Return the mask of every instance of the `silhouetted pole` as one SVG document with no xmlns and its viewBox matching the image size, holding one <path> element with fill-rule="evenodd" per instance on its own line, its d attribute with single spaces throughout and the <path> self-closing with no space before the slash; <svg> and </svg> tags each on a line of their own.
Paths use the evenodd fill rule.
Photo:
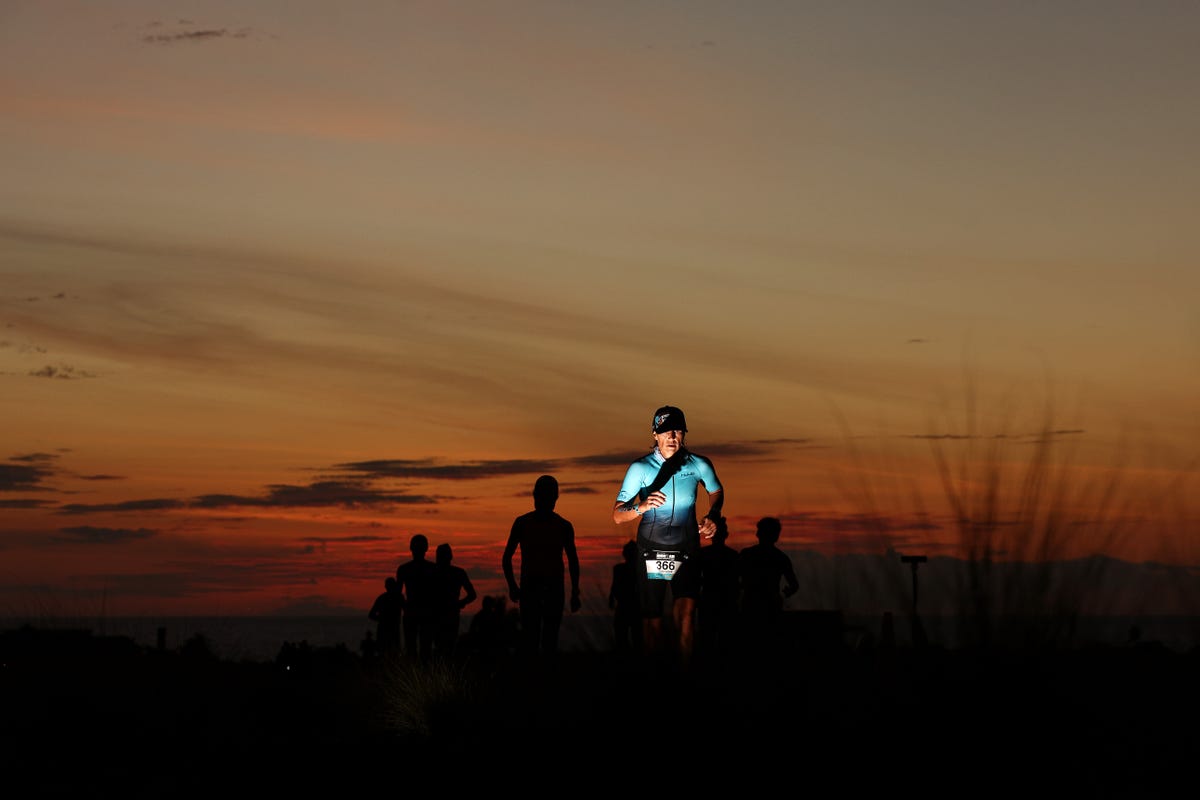
<svg viewBox="0 0 1200 800">
<path fill-rule="evenodd" d="M 918 581 L 917 576 L 919 564 L 927 562 L 927 556 L 922 555 L 914 556 L 900 556 L 901 562 L 909 564 L 912 576 L 912 620 L 914 644 L 919 647 L 924 647 L 926 643 L 926 637 L 923 625 L 918 614 Z"/>
<path fill-rule="evenodd" d="M 909 564 L 911 569 L 912 577 L 912 614 L 917 615 L 918 593 L 918 581 L 917 576 L 919 564 L 927 562 L 927 556 L 921 555 L 916 556 L 900 556 L 901 562 Z"/>
</svg>

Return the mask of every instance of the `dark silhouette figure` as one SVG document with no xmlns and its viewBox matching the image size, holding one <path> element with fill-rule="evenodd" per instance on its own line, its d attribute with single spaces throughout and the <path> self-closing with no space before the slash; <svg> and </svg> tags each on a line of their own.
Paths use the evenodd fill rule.
<svg viewBox="0 0 1200 800">
<path fill-rule="evenodd" d="M 781 534 L 781 522 L 774 517 L 763 517 L 757 524 L 756 535 L 759 543 L 740 550 L 738 563 L 741 591 L 741 610 L 742 628 L 748 650 L 772 650 L 778 646 L 781 633 L 783 600 L 797 592 L 799 585 L 790 557 L 776 546 Z"/>
<path fill-rule="evenodd" d="M 512 602 L 519 604 L 521 629 L 519 649 L 524 656 L 542 655 L 553 656 L 557 654 L 565 601 L 564 580 L 564 555 L 571 585 L 570 606 L 572 614 L 580 609 L 580 570 L 573 524 L 554 511 L 559 494 L 558 480 L 550 475 L 542 475 L 536 481 L 533 489 L 534 509 L 514 519 L 502 557 L 502 566 Z M 515 577 L 513 557 L 520 550 L 520 580 Z"/>
<path fill-rule="evenodd" d="M 503 595 L 484 595 L 481 600 L 481 608 L 472 618 L 466 635 L 470 651 L 477 661 L 487 667 L 496 667 L 508 657 L 515 642 L 516 627 L 511 627 L 507 612 L 506 599 Z"/>
<path fill-rule="evenodd" d="M 363 659 L 368 662 L 372 661 L 379 656 L 379 649 L 376 641 L 371 631 L 366 630 L 363 638 L 360 643 L 360 653 Z"/>
<path fill-rule="evenodd" d="M 368 618 L 376 622 L 375 646 L 378 655 L 389 656 L 400 652 L 402 615 L 404 604 L 404 597 L 399 588 L 395 578 L 390 576 L 385 579 L 385 591 L 378 595 L 368 613 Z"/>
<path fill-rule="evenodd" d="M 453 660 L 460 631 L 462 610 L 476 599 L 477 594 L 466 570 L 452 564 L 453 556 L 451 545 L 445 543 L 437 545 L 433 584 L 434 598 L 433 602 L 434 654 L 444 660 Z"/>
<path fill-rule="evenodd" d="M 408 657 L 428 661 L 432 653 L 434 634 L 432 620 L 432 582 L 435 565 L 426 558 L 429 546 L 428 538 L 422 534 L 415 534 L 410 541 L 411 560 L 399 565 L 396 572 L 396 584 L 404 597 L 403 621 L 404 651 Z"/>
<path fill-rule="evenodd" d="M 717 529 L 709 545 L 702 547 L 699 554 L 701 585 L 697 606 L 697 651 L 704 656 L 724 658 L 735 652 L 738 627 L 739 586 L 739 552 L 726 544 L 729 534 L 726 518 L 720 517 L 717 521 Z"/>
<path fill-rule="evenodd" d="M 612 579 L 608 600 L 609 609 L 613 611 L 613 626 L 615 649 L 617 653 L 641 653 L 643 648 L 643 638 L 639 583 L 639 553 L 636 541 L 631 539 L 622 546 L 622 561 L 612 567 Z"/>
</svg>

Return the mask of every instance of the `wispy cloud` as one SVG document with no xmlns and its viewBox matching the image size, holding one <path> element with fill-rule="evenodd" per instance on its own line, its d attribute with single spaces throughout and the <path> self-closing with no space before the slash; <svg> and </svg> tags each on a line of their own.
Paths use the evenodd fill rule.
<svg viewBox="0 0 1200 800">
<path fill-rule="evenodd" d="M 18 462 L 47 464 L 55 462 L 60 457 L 56 454 L 37 452 L 13 456 L 9 460 Z"/>
<path fill-rule="evenodd" d="M 549 460 L 491 460 L 444 464 L 440 464 L 431 459 L 409 460 L 389 460 L 385 459 L 338 464 L 335 468 L 360 473 L 372 478 L 436 479 L 451 480 L 473 480 L 504 475 L 513 475 L 551 472 L 560 467 L 562 462 Z"/>
<path fill-rule="evenodd" d="M 359 535 L 348 535 L 344 536 L 302 537 L 298 540 L 302 542 L 314 543 L 323 545 L 331 542 L 342 543 L 360 543 L 389 542 L 393 541 L 393 537 L 381 536 Z"/>
<path fill-rule="evenodd" d="M 43 508 L 51 506 L 55 503 L 50 500 L 40 500 L 36 499 L 22 498 L 23 499 L 0 500 L 0 509 L 28 509 Z"/>
<path fill-rule="evenodd" d="M 125 541 L 146 539 L 157 535 L 156 531 L 144 528 L 133 529 L 86 526 L 59 528 L 59 533 L 72 540 L 93 543 L 111 544 Z"/>
<path fill-rule="evenodd" d="M 1086 434 L 1086 429 L 1058 429 L 1034 433 L 1020 434 L 1006 434 L 1002 433 L 990 434 L 952 434 L 948 433 L 932 434 L 908 434 L 903 438 L 930 440 L 943 440 L 947 441 L 960 440 L 978 440 L 985 439 L 990 440 L 1009 439 L 1019 442 L 1028 442 L 1037 443 L 1051 440 L 1058 437 L 1075 436 Z"/>
<path fill-rule="evenodd" d="M 48 466 L 53 461 L 53 457 L 45 454 L 30 454 L 32 455 L 13 457 L 11 461 L 24 461 L 28 463 L 14 463 L 0 464 L 0 491 L 46 491 L 49 489 L 43 485 L 44 481 L 56 472 Z"/>
<path fill-rule="evenodd" d="M 120 512 L 166 510 L 185 508 L 187 504 L 182 500 L 158 498 L 92 505 L 86 504 L 68 504 L 61 507 L 59 513 L 71 515 L 99 512 Z"/>
<path fill-rule="evenodd" d="M 564 487 L 560 487 L 560 493 L 565 494 L 592 495 L 601 493 L 594 487 L 590 486 L 568 486 Z"/>
<path fill-rule="evenodd" d="M 198 27 L 193 21 L 181 19 L 174 23 L 150 22 L 145 27 L 149 31 L 141 36 L 142 43 L 157 45 L 168 45 L 182 43 L 198 43 L 223 39 L 246 39 L 256 36 L 258 32 L 252 28 L 231 29 L 226 27 Z"/>
<path fill-rule="evenodd" d="M 72 380 L 98 377 L 97 374 L 68 365 L 61 364 L 57 366 L 51 365 L 47 365 L 38 369 L 30 370 L 27 374 L 32 377 Z"/>
<path fill-rule="evenodd" d="M 593 469 L 627 465 L 645 451 L 600 454 L 564 459 L 529 459 L 440 462 L 435 459 L 381 459 L 340 463 L 328 468 L 351 476 L 315 481 L 305 485 L 289 484 L 269 484 L 261 494 L 211 493 L 187 499 L 154 498 L 113 503 L 88 504 L 76 503 L 62 505 L 59 514 L 76 515 L 101 512 L 124 512 L 158 510 L 249 508 L 301 508 L 324 507 L 358 508 L 395 505 L 435 505 L 445 500 L 443 496 L 376 486 L 378 481 L 472 481 L 521 475 L 534 476 L 559 473 L 569 469 Z M 716 444 L 705 448 L 706 452 L 727 459 L 763 460 L 780 444 L 804 444 L 807 440 L 788 439 L 748 443 Z M 593 495 L 599 491 L 586 483 L 560 485 L 562 494 Z M 99 475 L 79 476 L 89 480 L 118 480 L 117 476 Z M 23 467 L 24 473 L 31 474 L 35 467 Z"/>
<path fill-rule="evenodd" d="M 436 499 L 430 496 L 380 491 L 363 482 L 329 481 L 320 481 L 304 486 L 281 484 L 269 486 L 267 494 L 256 497 L 220 494 L 205 495 L 195 499 L 188 505 L 200 508 L 217 508 L 231 506 L 291 507 L 324 507 L 333 506 L 350 508 L 386 504 L 426 504 L 435 503 Z"/>
</svg>

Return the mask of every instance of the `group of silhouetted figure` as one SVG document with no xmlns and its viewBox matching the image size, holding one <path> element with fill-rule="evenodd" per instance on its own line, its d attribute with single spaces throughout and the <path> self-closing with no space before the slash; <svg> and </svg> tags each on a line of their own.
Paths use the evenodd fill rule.
<svg viewBox="0 0 1200 800">
<path fill-rule="evenodd" d="M 397 567 L 395 575 L 385 578 L 385 589 L 375 600 L 367 616 L 376 623 L 375 639 L 365 646 L 366 655 L 390 656 L 405 653 L 427 662 L 434 657 L 453 658 L 459 637 L 462 610 L 477 598 L 477 593 L 466 570 L 453 564 L 453 553 L 450 543 L 438 544 L 432 563 L 427 557 L 430 542 L 424 534 L 415 534 L 410 541 L 411 558 Z"/>
<path fill-rule="evenodd" d="M 559 632 L 566 605 L 574 612 L 580 610 L 580 572 L 573 525 L 554 511 L 559 492 L 558 482 L 552 475 L 539 476 L 533 488 L 534 509 L 514 519 L 501 561 L 508 586 L 508 599 L 517 604 L 516 617 L 508 611 L 505 597 L 484 597 L 480 611 L 472 618 L 464 643 L 460 631 L 462 611 L 478 597 L 466 570 L 453 565 L 450 544 L 438 544 L 435 563 L 427 561 L 428 538 L 419 533 L 410 540 L 411 559 L 397 566 L 395 577 L 389 577 L 367 616 L 378 624 L 375 638 L 364 643 L 369 655 L 401 654 L 424 662 L 455 659 L 457 649 L 465 643 L 470 651 L 485 658 L 501 656 L 512 649 L 529 656 L 556 654 L 559 648 Z M 520 553 L 519 576 L 513 560 Z M 564 585 L 569 575 L 571 588 L 569 596 Z"/>
<path fill-rule="evenodd" d="M 763 517 L 756 525 L 757 543 L 738 550 L 726 544 L 729 534 L 726 520 L 721 518 L 711 542 L 700 549 L 700 591 L 695 610 L 696 650 L 701 656 L 717 657 L 768 652 L 779 643 L 784 602 L 800 588 L 790 557 L 777 546 L 782 530 L 781 522 L 775 517 Z M 642 556 L 635 540 L 629 540 L 622 548 L 623 561 L 613 566 L 608 604 L 613 613 L 613 629 L 616 652 L 641 654 L 645 648 L 638 582 L 639 560 Z"/>
<path fill-rule="evenodd" d="M 493 661 L 512 655 L 554 657 L 559 649 L 559 634 L 565 610 L 580 610 L 580 570 L 573 525 L 553 510 L 558 498 L 558 482 L 553 476 L 542 475 L 533 486 L 534 510 L 514 519 L 501 559 L 509 596 L 484 596 L 466 631 L 462 631 L 462 611 L 479 597 L 466 570 L 453 564 L 451 545 L 438 544 L 434 561 L 428 559 L 429 540 L 421 533 L 410 538 L 410 559 L 400 564 L 370 608 L 368 618 L 376 622 L 376 631 L 363 642 L 364 657 L 404 656 L 422 662 L 468 656 Z M 778 643 L 784 603 L 800 586 L 789 556 L 777 546 L 783 527 L 776 517 L 764 517 L 756 524 L 757 543 L 738 550 L 727 544 L 729 532 L 723 516 L 711 541 L 698 552 L 701 586 L 695 609 L 695 649 L 700 655 L 721 657 L 767 651 Z M 608 600 L 614 638 L 613 652 L 625 656 L 644 655 L 648 649 L 638 584 L 641 554 L 634 539 L 622 546 L 622 560 L 613 566 Z M 520 570 L 514 568 L 514 558 L 519 554 Z"/>
</svg>

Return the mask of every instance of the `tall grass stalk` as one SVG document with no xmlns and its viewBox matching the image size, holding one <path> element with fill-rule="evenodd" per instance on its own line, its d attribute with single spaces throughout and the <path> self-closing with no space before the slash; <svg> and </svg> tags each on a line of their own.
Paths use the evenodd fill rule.
<svg viewBox="0 0 1200 800">
<path fill-rule="evenodd" d="M 1080 457 L 1085 431 L 1059 426 L 1053 400 L 1047 399 L 1034 423 L 1016 431 L 1012 413 L 984 425 L 969 386 L 963 416 L 956 422 L 949 413 L 925 435 L 910 438 L 927 441 L 930 473 L 942 494 L 930 501 L 919 475 L 886 465 L 882 468 L 869 465 L 855 446 L 847 424 L 842 422 L 856 475 L 840 487 L 868 518 L 880 521 L 874 534 L 879 549 L 890 548 L 895 540 L 895 519 L 909 517 L 934 523 L 930 528 L 950 534 L 927 545 L 954 558 L 949 603 L 960 626 L 954 637 L 962 646 L 988 648 L 1056 648 L 1074 645 L 1082 615 L 1107 615 L 1127 606 L 1116 571 L 1124 565 L 1108 555 L 1125 552 L 1142 537 L 1159 537 L 1163 550 L 1184 548 L 1194 556 L 1194 520 L 1185 512 L 1186 482 L 1195 475 L 1191 469 L 1170 471 L 1163 486 L 1131 481 L 1134 474 L 1127 444 L 1118 446 L 1111 464 L 1095 465 Z M 1192 596 L 1181 598 L 1183 607 L 1197 608 Z M 1178 590 L 1195 595 L 1194 580 Z M 897 604 L 910 593 L 907 586 L 897 592 Z M 903 485 L 879 485 L 885 478 Z M 925 573 L 927 581 L 935 564 L 931 561 Z M 895 575 L 908 575 L 897 563 Z M 908 508 L 895 507 L 906 496 Z"/>
</svg>

